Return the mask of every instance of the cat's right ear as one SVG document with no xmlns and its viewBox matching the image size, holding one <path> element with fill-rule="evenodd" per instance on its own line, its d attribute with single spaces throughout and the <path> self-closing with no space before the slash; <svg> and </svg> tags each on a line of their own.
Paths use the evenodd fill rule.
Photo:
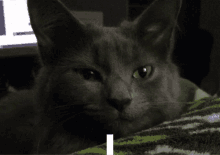
<svg viewBox="0 0 220 155">
<path fill-rule="evenodd" d="M 61 50 L 70 46 L 77 49 L 83 46 L 86 38 L 86 33 L 84 24 L 79 21 L 65 6 L 60 0 L 28 0 L 27 2 L 29 15 L 31 24 L 32 27 L 37 39 L 39 49 L 43 63 L 46 64 L 56 63 L 59 58 L 65 55 L 65 50 Z M 56 48 L 51 48 L 54 47 Z"/>
</svg>

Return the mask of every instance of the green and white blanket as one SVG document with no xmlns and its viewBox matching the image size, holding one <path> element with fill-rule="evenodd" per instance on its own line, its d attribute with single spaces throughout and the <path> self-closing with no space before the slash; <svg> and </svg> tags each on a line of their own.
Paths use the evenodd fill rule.
<svg viewBox="0 0 220 155">
<path fill-rule="evenodd" d="M 189 107 L 187 113 L 183 114 L 180 119 L 177 119 L 173 121 L 168 121 L 147 130 L 145 130 L 135 134 L 132 136 L 114 141 L 114 155 L 179 155 L 213 155 L 220 154 L 220 117 L 219 119 L 220 111 L 220 98 L 209 97 L 189 103 Z M 102 155 L 106 154 L 106 144 L 105 144 L 74 153 L 71 155 L 76 155 L 80 154 L 87 155 L 97 154 L 98 155 Z"/>
</svg>

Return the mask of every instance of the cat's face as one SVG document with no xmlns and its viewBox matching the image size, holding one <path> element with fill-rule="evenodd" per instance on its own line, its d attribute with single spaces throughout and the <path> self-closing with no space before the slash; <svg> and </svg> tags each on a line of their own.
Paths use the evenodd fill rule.
<svg viewBox="0 0 220 155">
<path fill-rule="evenodd" d="M 179 78 L 177 68 L 170 60 L 172 48 L 173 31 L 176 23 L 177 16 L 181 2 L 177 0 L 158 0 L 153 4 L 138 18 L 133 22 L 123 22 L 119 28 L 106 28 L 90 25 L 85 25 L 81 23 L 57 1 L 51 2 L 44 2 L 44 0 L 29 0 L 28 3 L 31 23 L 37 38 L 40 52 L 44 66 L 38 80 L 38 95 L 39 103 L 44 105 L 48 117 L 53 118 L 54 122 L 61 124 L 66 131 L 78 133 L 77 132 L 82 131 L 92 133 L 105 134 L 112 133 L 117 138 L 148 128 L 165 120 L 175 118 L 180 111 L 180 105 L 176 102 L 179 95 Z M 49 7 L 44 11 L 42 8 Z"/>
</svg>

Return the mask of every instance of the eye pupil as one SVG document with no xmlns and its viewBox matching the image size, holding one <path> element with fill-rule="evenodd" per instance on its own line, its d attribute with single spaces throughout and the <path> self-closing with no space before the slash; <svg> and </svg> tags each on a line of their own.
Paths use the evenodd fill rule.
<svg viewBox="0 0 220 155">
<path fill-rule="evenodd" d="M 83 73 L 83 77 L 87 80 L 91 79 L 94 75 L 94 72 L 92 71 L 87 70 L 89 71 L 87 71 L 86 69 Z"/>
<path fill-rule="evenodd" d="M 145 77 L 147 73 L 147 69 L 145 68 L 140 68 L 138 71 L 138 72 L 140 76 L 140 77 L 144 78 Z"/>
<path fill-rule="evenodd" d="M 96 71 L 89 69 L 74 69 L 74 71 L 81 75 L 85 80 L 94 81 L 101 81 L 102 79 L 101 75 Z"/>
<path fill-rule="evenodd" d="M 136 78 L 136 79 L 149 77 L 149 75 L 150 75 L 152 71 L 152 67 L 150 66 L 144 66 L 146 67 L 141 67 L 137 70 L 134 72 L 133 77 Z"/>
<path fill-rule="evenodd" d="M 96 71 L 92 69 L 90 69 L 84 68 L 86 69 L 82 68 L 83 69 L 79 68 L 80 69 L 75 68 L 72 70 L 86 80 L 91 81 L 100 81 L 98 82 L 102 81 L 102 77 L 99 72 Z"/>
</svg>

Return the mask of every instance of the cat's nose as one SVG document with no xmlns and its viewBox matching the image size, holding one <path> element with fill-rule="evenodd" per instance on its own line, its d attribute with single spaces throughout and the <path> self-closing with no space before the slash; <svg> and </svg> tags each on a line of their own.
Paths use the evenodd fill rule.
<svg viewBox="0 0 220 155">
<path fill-rule="evenodd" d="M 127 106 L 131 103 L 132 98 L 131 93 L 129 89 L 129 85 L 127 85 L 124 81 L 120 80 L 115 80 L 110 87 L 108 94 L 107 100 L 109 104 L 115 108 L 119 111 L 121 111 Z"/>
<path fill-rule="evenodd" d="M 129 98 L 120 100 L 116 99 L 108 99 L 108 103 L 113 107 L 116 109 L 121 112 L 130 104 L 131 100 L 132 99 L 127 99 Z"/>
</svg>

